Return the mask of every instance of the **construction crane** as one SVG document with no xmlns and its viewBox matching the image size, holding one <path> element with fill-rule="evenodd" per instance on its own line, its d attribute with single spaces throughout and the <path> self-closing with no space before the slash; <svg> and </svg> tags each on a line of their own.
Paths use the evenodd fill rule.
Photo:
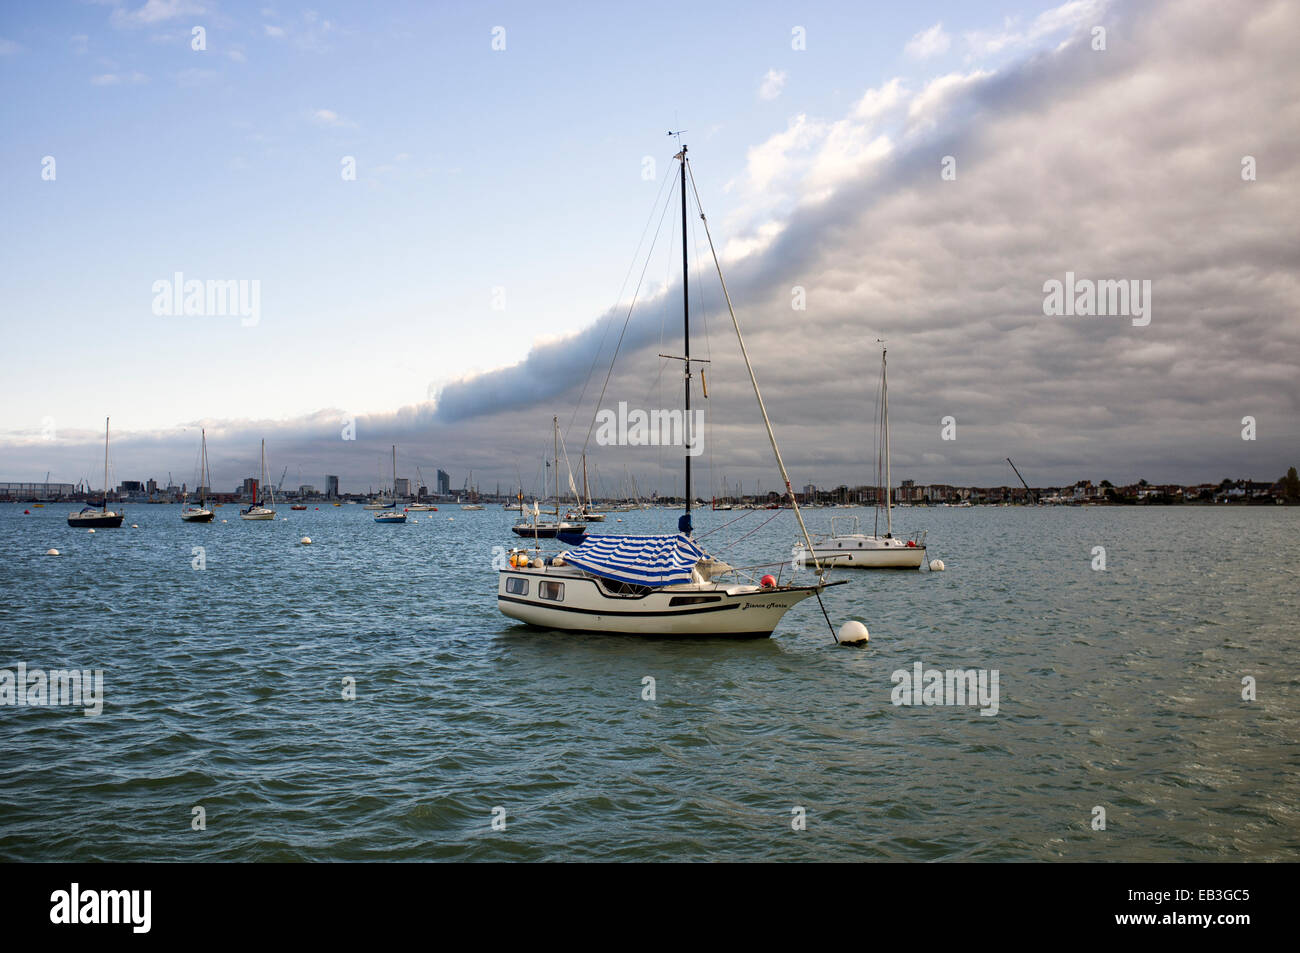
<svg viewBox="0 0 1300 953">
<path fill-rule="evenodd" d="M 287 473 L 287 464 L 283 471 L 280 479 L 276 487 L 276 491 L 279 492 L 281 491 L 283 482 Z"/>
<path fill-rule="evenodd" d="M 1007 461 L 1011 466 L 1013 470 L 1024 486 L 1031 499 L 1037 504 L 1037 496 L 1024 480 L 1019 471 L 1008 456 Z"/>
</svg>

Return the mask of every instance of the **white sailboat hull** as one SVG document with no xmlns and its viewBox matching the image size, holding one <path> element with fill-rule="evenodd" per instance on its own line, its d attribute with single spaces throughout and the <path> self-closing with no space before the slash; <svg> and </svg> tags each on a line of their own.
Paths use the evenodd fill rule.
<svg viewBox="0 0 1300 953">
<path fill-rule="evenodd" d="M 627 634 L 631 635 L 757 638 L 769 637 L 788 610 L 817 591 L 816 586 L 792 586 L 766 589 L 745 585 L 688 584 L 664 587 L 639 596 L 610 595 L 594 577 L 544 569 L 511 569 L 499 571 L 498 607 L 504 615 L 533 626 L 556 630 Z M 559 599 L 541 599 L 541 583 L 563 584 Z M 521 588 L 521 582 L 510 583 L 513 578 L 527 584 L 523 591 L 510 592 L 510 587 Z"/>
<path fill-rule="evenodd" d="M 239 513 L 242 520 L 274 520 L 276 515 L 274 510 L 261 507 L 257 507 L 249 511 Z"/>
<path fill-rule="evenodd" d="M 918 569 L 925 563 L 926 549 L 924 544 L 917 544 L 894 537 L 879 537 L 857 534 L 853 535 L 814 539 L 812 551 L 818 561 L 824 565 L 846 568 L 881 569 Z M 801 554 L 806 553 L 806 549 L 801 545 L 796 548 L 796 559 Z M 806 554 L 803 559 L 806 565 L 813 561 Z"/>
</svg>

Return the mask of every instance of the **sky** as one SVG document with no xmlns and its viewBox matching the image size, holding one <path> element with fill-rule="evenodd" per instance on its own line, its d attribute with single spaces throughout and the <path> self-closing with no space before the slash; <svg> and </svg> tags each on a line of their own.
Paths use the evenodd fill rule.
<svg viewBox="0 0 1300 953">
<path fill-rule="evenodd" d="M 647 253 L 676 176 L 679 129 L 777 438 L 795 486 L 873 483 L 880 344 L 888 344 L 894 480 L 1006 486 L 1011 456 L 1031 483 L 1272 480 L 1300 461 L 1297 164 L 1300 153 L 1300 9 L 1284 2 L 784 3 L 630 5 L 417 3 L 284 5 L 126 0 L 12 5 L 0 9 L 0 480 L 102 483 L 103 418 L 113 417 L 112 479 L 195 481 L 200 427 L 207 427 L 214 486 L 224 489 L 255 473 L 264 437 L 273 478 L 322 486 L 328 472 L 353 491 L 391 480 L 390 445 L 404 477 L 446 469 L 453 481 L 540 489 L 557 416 L 575 469 L 633 293 L 637 296 L 600 406 L 681 407 L 681 346 L 680 225 L 674 205 Z M 704 451 L 696 461 L 697 494 L 776 489 L 780 483 L 694 206 L 690 239 L 693 354 L 709 357 Z M 680 491 L 681 454 L 671 449 L 589 444 L 588 460 L 602 490 Z M 1047 288 L 1072 276 L 1151 289 L 1146 314 L 1045 314 Z M 180 273 L 187 280 L 257 283 L 257 313 L 165 314 L 157 286 Z"/>
</svg>

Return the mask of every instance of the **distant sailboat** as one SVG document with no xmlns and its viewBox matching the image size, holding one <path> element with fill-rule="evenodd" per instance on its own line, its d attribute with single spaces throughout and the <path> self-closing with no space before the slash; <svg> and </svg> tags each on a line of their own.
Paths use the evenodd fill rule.
<svg viewBox="0 0 1300 953">
<path fill-rule="evenodd" d="M 258 494 L 265 483 L 266 478 L 265 457 L 265 442 L 264 438 L 261 442 L 261 471 L 260 478 L 254 493 L 254 499 L 249 507 L 240 511 L 240 518 L 246 520 L 274 520 L 276 514 L 274 508 L 274 490 L 270 489 L 271 507 L 259 505 Z"/>
<path fill-rule="evenodd" d="M 812 553 L 818 561 L 834 566 L 853 568 L 919 569 L 925 561 L 926 549 L 924 533 L 906 540 L 895 537 L 892 532 L 892 500 L 886 351 L 882 350 L 882 444 L 884 468 L 884 482 L 881 488 L 885 501 L 886 532 L 884 536 L 863 534 L 858 529 L 859 517 L 831 517 L 831 534 L 812 537 Z M 802 544 L 796 544 L 796 560 L 802 554 L 806 559 L 807 551 Z M 847 526 L 846 531 L 840 531 L 840 526 Z"/>
<path fill-rule="evenodd" d="M 206 439 L 205 430 L 201 430 L 201 437 L 200 488 L 200 499 L 198 507 L 187 506 L 182 510 L 181 517 L 183 521 L 195 523 L 207 523 L 212 521 L 214 517 L 214 511 L 208 508 L 206 504 L 206 493 L 210 484 L 206 451 Z"/>
<path fill-rule="evenodd" d="M 580 534 L 587 528 L 585 522 L 574 520 L 561 520 L 559 503 L 560 497 L 558 467 L 558 417 L 553 417 L 554 437 L 555 505 L 554 520 L 541 520 L 538 504 L 534 502 L 531 522 L 526 517 L 512 526 L 512 531 L 518 536 L 539 539 L 555 539 L 560 532 Z"/>
<path fill-rule="evenodd" d="M 408 520 L 405 512 L 396 510 L 394 501 L 393 508 L 385 511 L 376 512 L 374 519 L 376 523 L 404 523 Z M 393 496 L 395 501 L 397 496 L 396 483 L 395 456 L 395 444 L 392 448 L 393 482 Z"/>
<path fill-rule="evenodd" d="M 66 519 L 69 526 L 80 528 L 119 528 L 124 520 L 124 511 L 110 511 L 107 506 L 108 486 L 108 470 L 109 418 L 106 418 L 105 435 L 104 496 L 101 507 L 97 509 L 92 506 L 85 506 L 79 513 L 70 513 Z"/>
<path fill-rule="evenodd" d="M 424 503 L 418 502 L 418 495 L 417 502 L 412 502 L 407 506 L 407 510 L 414 512 L 437 511 L 437 506 L 429 503 Z M 417 495 L 418 493 L 418 488 L 423 488 L 424 484 L 422 472 L 417 464 L 417 472 L 418 482 Z"/>
</svg>

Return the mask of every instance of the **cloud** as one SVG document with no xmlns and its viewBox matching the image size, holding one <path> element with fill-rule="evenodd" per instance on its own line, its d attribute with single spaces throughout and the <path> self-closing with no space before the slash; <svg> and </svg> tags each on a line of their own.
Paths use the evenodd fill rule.
<svg viewBox="0 0 1300 953">
<path fill-rule="evenodd" d="M 1300 74 L 1283 38 L 1300 32 L 1300 14 L 1283 3 L 1264 4 L 1248 14 L 1200 1 L 1190 7 L 1146 3 L 1111 21 L 1109 51 L 1093 52 L 1076 4 L 1034 22 L 1081 24 L 1067 42 L 1003 67 L 937 76 L 913 95 L 893 83 L 867 93 L 843 120 L 796 115 L 785 130 L 752 149 L 736 190 L 779 191 L 790 199 L 785 214 L 760 219 L 751 231 L 714 236 L 742 247 L 727 276 L 770 407 L 783 420 L 794 458 L 826 465 L 865 456 L 826 429 L 824 381 L 840 382 L 847 407 L 857 402 L 869 420 L 878 336 L 890 339 L 897 476 L 1005 483 L 1004 456 L 1032 462 L 1035 478 L 1203 479 L 1216 472 L 1277 476 L 1300 443 L 1300 396 L 1290 382 L 1300 357 L 1300 270 L 1287 251 L 1300 243 L 1300 203 L 1287 184 L 1300 170 L 1300 115 L 1288 105 Z M 499 425 L 500 415 L 573 400 L 594 353 L 599 323 L 564 342 L 535 347 L 523 363 L 458 382 L 444 391 L 436 419 Z M 1119 318 L 1049 318 L 1043 315 L 1043 283 L 1068 271 L 1092 278 L 1150 279 L 1154 288 L 1153 322 L 1143 329 Z M 634 322 L 621 362 L 654 368 L 658 338 Z M 1279 427 L 1269 446 L 1242 445 L 1238 420 L 1248 412 Z M 713 394 L 744 393 L 744 381 L 715 356 L 709 381 Z M 1258 182 L 1242 182 L 1239 161 L 1248 152 L 1273 168 Z M 654 331 L 675 298 L 671 287 L 643 320 Z M 939 419 L 957 416 L 960 440 L 940 443 Z M 871 124 L 892 113 L 900 125 L 887 140 Z M 791 312 L 791 287 L 806 288 L 808 311 Z M 957 180 L 940 178 L 940 158 L 956 156 Z M 761 445 L 761 435 L 749 426 L 738 445 Z M 624 379 L 633 395 L 645 390 L 634 373 Z"/>
<path fill-rule="evenodd" d="M 147 75 L 137 72 L 129 73 L 108 73 L 92 76 L 90 80 L 92 85 L 101 86 L 132 85 L 142 84 L 148 81 Z"/>
<path fill-rule="evenodd" d="M 870 483 L 878 337 L 888 340 L 895 479 L 998 485 L 1015 482 L 1003 459 L 1010 455 L 1035 486 L 1085 479 L 1215 482 L 1226 476 L 1274 479 L 1300 459 L 1300 394 L 1293 382 L 1300 355 L 1300 271 L 1293 251 L 1300 243 L 1300 114 L 1292 104 L 1300 76 L 1291 38 L 1300 34 L 1300 9 L 1280 1 L 1228 7 L 1212 0 L 1146 1 L 1107 14 L 1108 50 L 1095 53 L 1087 42 L 1090 23 L 1067 4 L 1014 33 L 1073 17 L 1075 28 L 1042 34 L 1043 47 L 1006 62 L 867 90 L 840 115 L 799 114 L 751 149 L 731 180 L 734 221 L 710 220 L 715 240 L 732 251 L 726 279 L 794 483 Z M 524 361 L 445 384 L 436 402 L 363 417 L 355 444 L 339 441 L 337 413 L 284 422 L 226 421 L 218 452 L 217 485 L 232 486 L 256 468 L 257 439 L 264 434 L 276 460 L 303 462 L 305 473 L 341 473 L 350 486 L 369 483 L 390 443 L 398 444 L 399 472 L 418 446 L 439 448 L 420 461 L 462 474 L 471 466 L 484 483 L 531 484 L 557 412 L 571 453 L 580 449 L 624 313 L 613 309 L 572 335 L 536 344 Z M 765 437 L 715 284 L 712 302 L 692 317 L 708 367 L 709 452 L 734 486 L 776 485 Z M 605 403 L 623 399 L 646 408 L 677 406 L 681 376 L 660 329 L 680 327 L 680 287 L 670 283 L 645 298 L 628 327 Z M 1128 318 L 1045 317 L 1042 286 L 1069 271 L 1081 278 L 1151 280 L 1152 322 L 1136 328 Z M 128 477 L 143 477 L 162 460 L 192 460 L 198 440 L 196 430 L 166 435 L 123 435 L 113 452 Z M 642 486 L 671 489 L 679 458 L 643 448 L 603 449 L 592 457 L 609 490 L 627 464 Z M 25 474 L 65 464 L 74 477 L 93 463 L 98 435 L 90 432 L 57 452 L 0 437 L 8 465 Z M 1260 421 L 1257 442 L 1239 438 L 1245 414 Z M 1249 154 L 1258 161 L 1258 181 L 1241 179 L 1241 160 Z M 957 419 L 957 440 L 942 441 L 940 420 Z M 955 158 L 956 179 L 940 177 L 944 156 Z M 795 286 L 806 293 L 806 310 L 791 308 Z"/>
<path fill-rule="evenodd" d="M 1109 6 L 1109 0 L 1071 0 L 1040 14 L 1027 26 L 1020 29 L 1017 18 L 1008 18 L 1001 29 L 969 31 L 964 36 L 971 56 L 976 58 L 997 55 L 1026 48 L 1052 35 L 1074 31 L 1097 24 Z"/>
<path fill-rule="evenodd" d="M 944 32 L 941 21 L 929 29 L 916 33 L 905 47 L 905 54 L 915 59 L 924 59 L 943 54 L 950 48 L 951 40 L 948 34 Z"/>
<path fill-rule="evenodd" d="M 285 36 L 285 30 L 280 26 L 268 24 L 264 24 L 264 31 L 266 36 L 277 38 L 281 38 Z"/>
<path fill-rule="evenodd" d="M 83 55 L 87 53 L 88 49 L 88 35 L 84 34 L 78 34 L 70 37 L 70 41 L 74 54 L 79 55 Z"/>
<path fill-rule="evenodd" d="M 759 98 L 768 101 L 776 99 L 781 94 L 787 79 L 787 72 L 769 69 L 761 82 L 758 92 Z"/>
<path fill-rule="evenodd" d="M 14 55 L 23 49 L 16 43 L 0 36 L 0 56 Z"/>
<path fill-rule="evenodd" d="M 356 123 L 345 119 L 332 110 L 322 108 L 311 111 L 310 115 L 311 121 L 320 126 L 330 128 L 356 128 Z"/>
<path fill-rule="evenodd" d="M 148 0 L 144 5 L 132 11 L 124 7 L 118 7 L 113 11 L 112 20 L 115 26 L 140 26 L 163 22 L 182 16 L 200 15 L 206 12 L 204 6 L 191 0 Z"/>
<path fill-rule="evenodd" d="M 190 88 L 208 85 L 219 77 L 219 72 L 210 69 L 190 68 L 180 71 L 176 75 L 177 84 L 183 87 Z"/>
</svg>

